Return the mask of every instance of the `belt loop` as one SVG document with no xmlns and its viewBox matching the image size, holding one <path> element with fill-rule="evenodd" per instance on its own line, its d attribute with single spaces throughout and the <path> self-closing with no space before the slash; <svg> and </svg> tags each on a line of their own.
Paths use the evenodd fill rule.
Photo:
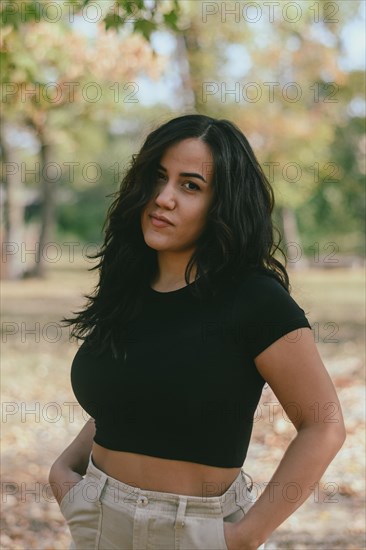
<svg viewBox="0 0 366 550">
<path fill-rule="evenodd" d="M 90 466 L 94 466 L 94 464 L 92 458 L 92 451 L 90 451 L 88 462 L 87 469 L 88 470 Z"/>
<path fill-rule="evenodd" d="M 248 491 L 251 492 L 253 487 L 253 478 L 243 470 L 243 468 L 242 467 L 241 472 L 245 480 L 245 477 L 249 478 L 250 482 L 250 484 L 249 486 L 246 480 L 244 481 L 246 482 L 248 489 Z"/>
<path fill-rule="evenodd" d="M 99 480 L 97 489 L 98 493 L 98 499 L 100 503 L 101 499 L 106 483 L 108 479 L 108 476 L 103 472 L 100 477 Z"/>
<path fill-rule="evenodd" d="M 187 497 L 185 496 L 180 495 L 179 498 L 179 503 L 177 511 L 176 519 L 175 524 L 175 529 L 183 527 L 185 524 L 184 520 L 187 503 Z"/>
</svg>

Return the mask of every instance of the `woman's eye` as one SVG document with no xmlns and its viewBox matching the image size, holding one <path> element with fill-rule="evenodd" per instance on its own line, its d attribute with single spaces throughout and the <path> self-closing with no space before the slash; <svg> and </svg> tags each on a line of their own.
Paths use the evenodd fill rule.
<svg viewBox="0 0 366 550">
<path fill-rule="evenodd" d="M 200 190 L 200 187 L 196 184 L 192 182 L 186 182 L 185 185 L 190 185 L 194 186 L 197 190 Z M 189 189 L 192 190 L 194 189 Z"/>
<path fill-rule="evenodd" d="M 160 174 L 158 173 L 156 177 L 156 180 L 157 182 L 162 181 L 167 181 L 168 178 L 167 175 L 166 175 L 162 173 Z M 193 186 L 193 188 L 187 189 L 191 191 L 197 190 L 200 190 L 200 187 L 196 184 L 192 182 L 188 181 L 189 182 L 186 182 L 182 185 L 188 185 Z"/>
</svg>

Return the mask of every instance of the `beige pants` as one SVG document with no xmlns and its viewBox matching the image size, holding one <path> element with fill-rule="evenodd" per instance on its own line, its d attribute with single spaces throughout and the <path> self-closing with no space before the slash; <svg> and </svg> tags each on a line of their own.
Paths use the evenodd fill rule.
<svg viewBox="0 0 366 550">
<path fill-rule="evenodd" d="M 73 487 L 63 498 L 60 504 L 61 511 L 68 524 L 73 539 L 68 550 L 189 550 L 228 550 L 224 536 L 224 522 L 238 522 L 254 502 L 242 468 L 237 478 L 222 496 L 210 497 L 210 485 L 206 489 L 207 497 L 188 496 L 140 489 L 119 481 L 107 475 L 95 466 L 90 455 L 89 462 L 85 477 Z M 211 485 L 211 491 L 216 490 Z"/>
</svg>

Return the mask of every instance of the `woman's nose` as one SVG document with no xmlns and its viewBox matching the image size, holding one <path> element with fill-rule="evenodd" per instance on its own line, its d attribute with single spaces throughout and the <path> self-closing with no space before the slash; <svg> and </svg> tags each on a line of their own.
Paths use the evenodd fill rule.
<svg viewBox="0 0 366 550">
<path fill-rule="evenodd" d="M 172 185 L 166 184 L 160 187 L 159 187 L 156 193 L 155 200 L 156 204 L 163 206 L 166 206 L 171 208 L 175 201 L 174 191 Z"/>
</svg>

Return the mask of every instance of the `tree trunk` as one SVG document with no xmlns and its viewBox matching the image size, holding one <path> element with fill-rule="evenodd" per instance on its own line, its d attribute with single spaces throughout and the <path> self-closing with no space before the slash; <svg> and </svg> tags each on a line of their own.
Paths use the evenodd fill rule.
<svg viewBox="0 0 366 550">
<path fill-rule="evenodd" d="M 36 263 L 30 275 L 37 277 L 45 277 L 47 258 L 47 247 L 48 243 L 53 242 L 54 235 L 55 213 L 55 183 L 49 180 L 47 166 L 50 161 L 50 146 L 45 139 L 44 134 L 39 132 L 38 135 L 41 144 L 40 155 L 41 185 L 42 202 L 40 226 L 40 230 L 36 258 Z"/>
<path fill-rule="evenodd" d="M 195 110 L 196 106 L 196 96 L 193 89 L 193 87 L 187 45 L 187 37 L 179 33 L 175 38 L 177 43 L 176 52 L 176 61 L 178 66 L 180 78 L 178 98 L 181 104 L 180 107 L 184 110 Z"/>
<path fill-rule="evenodd" d="M 21 177 L 20 165 L 14 152 L 14 148 L 8 144 L 6 137 L 6 125 L 3 123 L 0 128 L 0 144 L 2 153 L 3 167 L 3 175 L 5 191 L 2 203 L 4 216 L 1 231 L 1 261 L 2 265 L 1 274 L 1 279 L 16 280 L 21 279 L 25 270 L 25 238 L 24 215 L 24 186 Z"/>
<path fill-rule="evenodd" d="M 297 222 L 294 210 L 291 208 L 283 206 L 281 209 L 282 222 L 284 234 L 284 251 L 287 257 L 288 266 L 293 269 L 302 269 L 304 266 L 304 257 L 303 250 L 301 245 Z"/>
</svg>

